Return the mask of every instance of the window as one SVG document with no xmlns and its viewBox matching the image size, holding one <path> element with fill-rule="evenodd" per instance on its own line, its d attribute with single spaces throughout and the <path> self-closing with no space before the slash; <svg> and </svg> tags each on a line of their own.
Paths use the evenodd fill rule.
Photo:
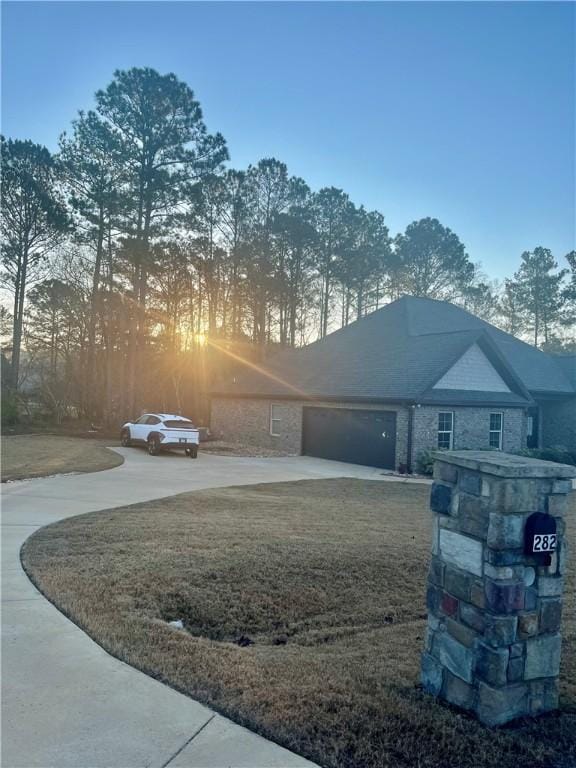
<svg viewBox="0 0 576 768">
<path fill-rule="evenodd" d="M 270 409 L 270 436 L 280 436 L 280 425 L 281 421 L 280 414 L 280 406 L 276 404 L 271 404 Z"/>
<path fill-rule="evenodd" d="M 149 416 L 147 413 L 136 420 L 134 423 L 139 424 L 144 424 L 148 423 Z"/>
<path fill-rule="evenodd" d="M 155 416 L 149 416 L 146 422 L 145 423 L 149 425 L 156 425 L 160 423 L 161 419 Z"/>
<path fill-rule="evenodd" d="M 438 417 L 438 448 L 451 450 L 453 447 L 453 434 L 454 416 L 453 412 L 439 412 Z"/>
<path fill-rule="evenodd" d="M 502 446 L 503 420 L 503 414 L 500 412 L 490 413 L 489 443 L 489 447 L 501 450 Z"/>
</svg>

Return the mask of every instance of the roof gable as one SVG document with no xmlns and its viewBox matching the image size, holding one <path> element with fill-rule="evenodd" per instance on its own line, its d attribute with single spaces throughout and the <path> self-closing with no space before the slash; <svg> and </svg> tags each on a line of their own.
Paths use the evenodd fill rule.
<svg viewBox="0 0 576 768">
<path fill-rule="evenodd" d="M 465 390 L 470 391 L 495 392 L 511 392 L 509 387 L 488 359 L 477 343 L 473 343 L 466 351 L 438 381 L 433 385 L 433 389 Z"/>
<path fill-rule="evenodd" d="M 484 330 L 495 344 L 502 356 L 528 391 L 536 393 L 576 394 L 575 382 L 571 381 L 558 356 L 549 355 L 505 332 L 461 308 L 447 302 L 424 298 L 407 296 L 400 300 L 406 302 L 407 321 L 410 335 L 425 336 L 436 334 L 448 334 L 455 331 L 468 330 Z"/>
</svg>

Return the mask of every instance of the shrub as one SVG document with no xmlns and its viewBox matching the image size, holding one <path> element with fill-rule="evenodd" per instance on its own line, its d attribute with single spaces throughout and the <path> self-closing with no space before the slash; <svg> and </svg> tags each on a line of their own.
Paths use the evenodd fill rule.
<svg viewBox="0 0 576 768">
<path fill-rule="evenodd" d="M 576 466 L 576 449 L 568 448 L 564 446 L 551 446 L 551 447 L 535 449 L 524 449 L 518 452 L 517 455 L 525 456 L 559 463 L 572 465 Z"/>
<path fill-rule="evenodd" d="M 418 453 L 416 460 L 416 471 L 420 474 L 432 476 L 433 472 L 434 461 L 433 454 L 437 452 L 437 449 L 423 449 Z"/>
</svg>

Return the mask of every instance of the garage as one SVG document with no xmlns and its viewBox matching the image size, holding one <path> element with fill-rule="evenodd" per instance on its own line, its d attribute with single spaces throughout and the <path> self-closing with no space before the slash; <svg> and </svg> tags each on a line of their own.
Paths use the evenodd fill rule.
<svg viewBox="0 0 576 768">
<path fill-rule="evenodd" d="M 387 469 L 395 469 L 396 421 L 396 413 L 392 411 L 376 411 L 357 409 L 307 407 L 303 408 L 303 453 L 310 456 Z"/>
</svg>

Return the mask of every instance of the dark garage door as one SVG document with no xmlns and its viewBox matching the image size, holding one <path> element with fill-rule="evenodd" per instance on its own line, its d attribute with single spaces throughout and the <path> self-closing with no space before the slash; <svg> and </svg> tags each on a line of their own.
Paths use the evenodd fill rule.
<svg viewBox="0 0 576 768">
<path fill-rule="evenodd" d="M 396 412 L 305 407 L 303 421 L 303 454 L 313 456 L 364 465 L 391 469 L 395 468 Z"/>
</svg>

